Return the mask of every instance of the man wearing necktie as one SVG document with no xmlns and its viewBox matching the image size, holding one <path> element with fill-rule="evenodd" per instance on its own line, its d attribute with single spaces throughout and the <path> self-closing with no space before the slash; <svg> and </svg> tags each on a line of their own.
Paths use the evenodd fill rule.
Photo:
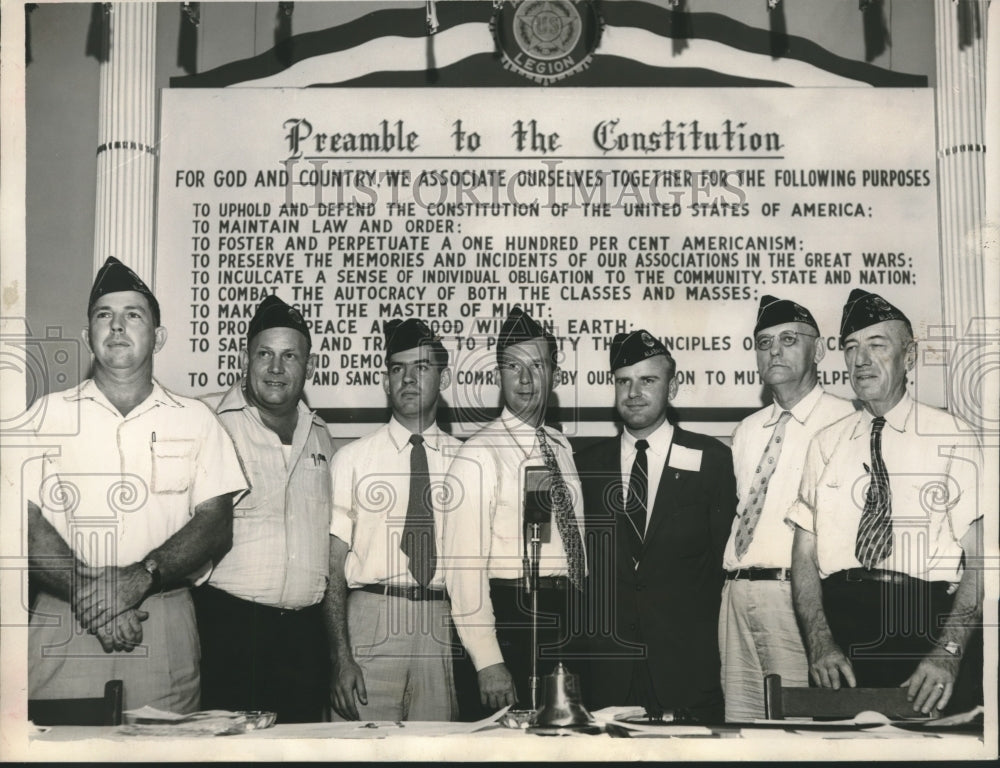
<svg viewBox="0 0 1000 768">
<path fill-rule="evenodd" d="M 503 413 L 481 428 L 462 447 L 448 472 L 449 496 L 455 504 L 446 517 L 445 548 L 448 566 L 446 575 L 456 629 L 477 670 L 482 705 L 492 711 L 506 705 L 531 706 L 529 683 L 532 659 L 530 598 L 524 592 L 523 568 L 525 549 L 523 503 L 526 467 L 547 467 L 552 500 L 551 523 L 542 526 L 539 569 L 539 676 L 549 674 L 557 662 L 565 659 L 571 639 L 571 607 L 579 604 L 586 568 L 583 548 L 581 495 L 568 440 L 557 430 L 544 424 L 548 401 L 556 382 L 558 346 L 555 338 L 516 306 L 501 327 L 496 347 Z"/>
<path fill-rule="evenodd" d="M 386 323 L 384 388 L 393 414 L 388 424 L 337 451 L 332 462 L 333 504 L 330 543 L 330 588 L 324 605 L 334 667 L 330 698 L 337 717 L 352 720 L 453 720 L 458 714 L 452 662 L 450 610 L 440 559 L 443 518 L 447 502 L 443 490 L 443 476 L 460 443 L 435 424 L 440 393 L 451 384 L 448 353 L 437 336 L 419 319 Z"/>
<path fill-rule="evenodd" d="M 818 686 L 840 688 L 842 678 L 849 686 L 876 687 L 905 686 L 914 709 L 926 713 L 936 710 L 965 711 L 981 701 L 982 637 L 978 628 L 982 606 L 981 551 L 981 451 L 971 426 L 945 412 L 916 402 L 907 391 L 907 374 L 916 362 L 916 345 L 908 317 L 880 296 L 855 288 L 844 308 L 840 332 L 851 384 L 864 409 L 820 431 L 810 444 L 797 500 L 787 515 L 795 525 L 792 568 L 793 600 L 808 653 L 810 674 Z"/>
<path fill-rule="evenodd" d="M 747 721 L 765 717 L 762 680 L 766 674 L 780 674 L 784 685 L 808 686 L 808 665 L 792 604 L 790 574 L 793 527 L 784 522 L 787 511 L 796 498 L 808 443 L 818 430 L 854 412 L 851 402 L 825 392 L 818 382 L 818 366 L 827 349 L 811 311 L 795 302 L 767 295 L 760 300 L 754 334 L 758 372 L 774 402 L 752 414 L 736 426 L 732 445 L 739 503 L 722 564 L 728 573 L 718 622 L 726 721 Z"/>
<path fill-rule="evenodd" d="M 724 578 L 722 555 L 735 511 L 736 496 L 731 451 L 718 440 L 673 426 L 667 419 L 669 403 L 677 394 L 676 364 L 666 347 L 644 329 L 616 335 L 611 344 L 610 365 L 614 375 L 616 409 L 625 426 L 620 436 L 597 443 L 576 456 L 586 509 L 588 562 L 591 566 L 588 580 L 586 638 L 591 655 L 584 685 L 585 702 L 592 708 L 633 704 L 645 707 L 648 713 L 682 712 L 702 722 L 722 722 L 723 712 L 717 632 L 720 595 Z"/>
</svg>

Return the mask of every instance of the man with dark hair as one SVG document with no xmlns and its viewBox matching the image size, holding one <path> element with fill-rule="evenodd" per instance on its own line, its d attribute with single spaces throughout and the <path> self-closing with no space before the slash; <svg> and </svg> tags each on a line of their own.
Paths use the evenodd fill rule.
<svg viewBox="0 0 1000 768">
<path fill-rule="evenodd" d="M 331 698 L 336 715 L 347 720 L 456 720 L 457 702 L 453 676 L 450 609 L 440 558 L 446 497 L 441 491 L 443 476 L 460 443 L 437 427 L 436 416 L 441 394 L 450 384 L 449 356 L 441 341 L 421 319 L 387 322 L 385 345 L 386 370 L 382 383 L 393 414 L 388 424 L 339 450 L 333 462 L 333 513 L 329 533 L 329 567 L 331 583 L 324 606 L 333 662 Z"/>
<path fill-rule="evenodd" d="M 329 527 L 331 498 L 329 466 L 334 451 L 325 422 L 303 403 L 303 390 L 315 367 L 309 327 L 298 310 L 271 294 L 260 303 L 248 326 L 246 343 L 240 354 L 241 379 L 223 396 L 211 399 L 220 420 L 231 435 L 249 477 L 252 489 L 238 500 L 234 510 L 233 547 L 195 594 L 202 652 L 202 706 L 208 709 L 275 711 L 281 723 L 322 721 L 327 704 L 328 652 L 320 605 L 327 586 L 327 551 L 325 539 Z"/>
<path fill-rule="evenodd" d="M 732 446 L 739 499 L 738 516 L 734 521 L 722 564 L 727 572 L 719 621 L 719 642 L 727 721 L 747 721 L 764 717 L 763 680 L 766 674 L 780 674 L 784 685 L 807 686 L 808 682 L 807 662 L 792 604 L 790 574 L 793 527 L 784 522 L 787 510 L 796 499 L 808 442 L 818 430 L 855 411 L 851 402 L 824 392 L 818 381 L 818 365 L 825 355 L 825 344 L 811 311 L 795 302 L 768 295 L 761 298 L 754 333 L 757 369 L 774 402 L 747 417 L 734 430 Z"/>
<path fill-rule="evenodd" d="M 620 436 L 602 441 L 577 455 L 577 463 L 586 508 L 589 561 L 592 565 L 587 604 L 592 613 L 589 638 L 592 652 L 585 700 L 593 707 L 635 704 L 655 716 L 669 710 L 705 722 L 722 722 L 723 716 L 717 624 L 723 578 L 722 554 L 734 515 L 735 487 L 730 449 L 715 439 L 678 428 L 667 419 L 668 406 L 677 394 L 676 364 L 665 345 L 642 329 L 614 336 L 610 352 L 610 367 L 614 375 L 616 409 L 625 426 Z"/>
<path fill-rule="evenodd" d="M 840 334 L 851 384 L 864 409 L 821 430 L 809 446 L 797 501 L 787 515 L 796 526 L 793 548 L 792 581 L 794 604 L 808 652 L 810 674 L 817 686 L 839 688 L 843 677 L 849 686 L 880 687 L 906 686 L 915 711 L 969 710 L 981 700 L 981 633 L 977 630 L 983 600 L 982 564 L 981 451 L 971 427 L 953 416 L 915 401 L 907 391 L 907 374 L 915 364 L 917 351 L 910 322 L 903 312 L 878 295 L 855 288 L 844 307 Z"/>
<path fill-rule="evenodd" d="M 477 670 L 482 705 L 492 710 L 508 705 L 531 706 L 529 682 L 533 654 L 539 653 L 539 675 L 547 674 L 563 654 L 570 639 L 570 606 L 578 600 L 586 570 L 582 538 L 582 503 L 570 446 L 561 432 L 545 425 L 545 415 L 557 372 L 556 339 L 517 306 L 504 322 L 497 340 L 497 359 L 503 408 L 501 415 L 477 431 L 461 448 L 448 473 L 449 496 L 455 505 L 446 518 L 445 550 L 449 565 L 446 575 L 456 629 Z M 532 648 L 529 600 L 524 593 L 525 534 L 522 515 L 526 467 L 544 468 L 552 496 L 551 523 L 543 526 L 539 570 L 540 630 L 538 648 Z"/>
<path fill-rule="evenodd" d="M 153 356 L 166 342 L 166 329 L 159 325 L 159 306 L 151 291 L 133 271 L 111 256 L 98 273 L 88 301 L 88 323 L 82 337 L 93 355 L 93 377 L 64 392 L 47 395 L 37 411 L 36 440 L 41 458 L 27 464 L 24 488 L 27 501 L 29 558 L 41 590 L 34 607 L 29 634 L 29 698 L 79 698 L 99 696 L 108 679 L 124 680 L 124 708 L 154 707 L 184 714 L 199 709 L 198 637 L 188 582 L 202 577 L 231 545 L 232 497 L 248 487 L 230 438 L 205 404 L 167 392 L 153 378 Z"/>
</svg>

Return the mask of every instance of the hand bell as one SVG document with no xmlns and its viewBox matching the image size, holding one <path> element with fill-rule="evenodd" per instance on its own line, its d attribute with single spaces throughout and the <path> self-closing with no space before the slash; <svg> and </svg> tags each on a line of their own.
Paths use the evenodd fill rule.
<svg viewBox="0 0 1000 768">
<path fill-rule="evenodd" d="M 544 684 L 544 694 L 541 707 L 537 711 L 534 722 L 535 726 L 543 728 L 575 728 L 588 727 L 594 725 L 594 720 L 583 705 L 578 675 L 570 673 L 561 662 L 556 665 L 553 673 L 543 678 Z"/>
</svg>

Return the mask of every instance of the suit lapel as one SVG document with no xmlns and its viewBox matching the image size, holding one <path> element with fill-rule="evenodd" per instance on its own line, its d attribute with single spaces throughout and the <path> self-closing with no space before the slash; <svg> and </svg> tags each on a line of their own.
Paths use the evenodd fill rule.
<svg viewBox="0 0 1000 768">
<path fill-rule="evenodd" d="M 685 445 L 684 431 L 675 426 L 669 451 L 665 461 L 649 522 L 643 544 L 643 553 L 655 537 L 660 527 L 675 508 L 676 500 L 682 497 L 684 488 L 695 474 L 689 471 L 674 469 L 669 466 L 671 454 L 677 445 Z"/>
</svg>

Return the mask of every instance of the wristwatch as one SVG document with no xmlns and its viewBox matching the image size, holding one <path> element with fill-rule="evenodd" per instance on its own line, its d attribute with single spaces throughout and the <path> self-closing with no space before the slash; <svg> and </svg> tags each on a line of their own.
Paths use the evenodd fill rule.
<svg viewBox="0 0 1000 768">
<path fill-rule="evenodd" d="M 162 578 L 158 563 L 153 557 L 147 557 L 141 564 L 143 568 L 151 577 L 151 584 L 147 594 L 154 594 L 159 593 L 162 589 Z"/>
<path fill-rule="evenodd" d="M 954 641 L 950 641 L 940 646 L 945 652 L 951 655 L 956 657 L 960 657 L 962 652 L 961 645 Z"/>
</svg>

